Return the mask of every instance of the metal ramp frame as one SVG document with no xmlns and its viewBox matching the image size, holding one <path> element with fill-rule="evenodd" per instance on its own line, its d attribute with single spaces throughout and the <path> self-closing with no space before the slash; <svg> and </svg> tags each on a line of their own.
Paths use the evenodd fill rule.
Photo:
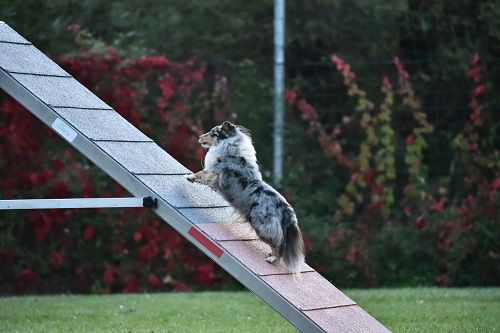
<svg viewBox="0 0 500 333">
<path fill-rule="evenodd" d="M 289 274 L 284 267 L 263 261 L 268 250 L 247 224 L 235 222 L 233 209 L 218 194 L 207 187 L 188 182 L 183 175 L 192 173 L 172 157 L 56 64 L 6 24 L 0 21 L 0 87 L 136 197 L 151 196 L 158 199 L 158 205 L 154 212 L 225 270 L 273 308 L 302 332 L 388 332 L 388 330 L 305 263 L 299 278 Z"/>
</svg>

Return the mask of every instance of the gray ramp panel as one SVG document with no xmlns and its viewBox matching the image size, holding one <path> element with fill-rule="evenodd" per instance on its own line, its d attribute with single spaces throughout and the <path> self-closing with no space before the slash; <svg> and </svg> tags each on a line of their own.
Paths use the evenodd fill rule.
<svg viewBox="0 0 500 333">
<path fill-rule="evenodd" d="M 201 209 L 197 207 L 196 208 L 190 207 L 179 208 L 178 210 L 185 218 L 196 224 L 229 223 L 243 223 L 242 219 L 236 211 L 231 207 L 208 207 Z"/>
<path fill-rule="evenodd" d="M 0 21 L 0 42 L 7 43 L 28 44 L 32 44 L 28 41 L 9 26 L 3 22 Z"/>
<path fill-rule="evenodd" d="M 2 51 L 0 54 L 0 66 L 11 73 L 20 72 L 25 72 L 28 67 L 32 73 L 47 75 L 70 76 L 69 74 L 62 69 L 56 64 L 50 61 L 47 56 L 38 50 L 37 48 L 30 44 L 26 44 L 22 45 L 5 43 L 7 44 L 2 45 Z"/>
<path fill-rule="evenodd" d="M 179 208 L 196 207 L 227 207 L 228 203 L 217 193 L 212 190 L 208 187 L 200 184 L 188 182 L 184 176 L 168 175 L 139 175 L 138 178 L 145 184 L 151 188 L 154 188 L 159 197 L 165 198 L 172 206 Z"/>
<path fill-rule="evenodd" d="M 143 145 L 153 143 L 148 141 L 138 142 L 99 141 L 92 138 L 91 131 L 76 120 L 58 113 L 62 108 L 104 110 L 112 110 L 110 107 L 71 77 L 61 77 L 53 63 L 47 58 L 38 58 L 36 65 L 42 73 L 37 73 L 28 63 L 24 72 L 11 73 L 4 67 L 0 68 L 0 87 L 48 126 L 55 130 L 59 135 L 92 161 L 135 196 L 150 196 L 158 197 L 158 207 L 153 211 L 209 257 L 277 311 L 286 319 L 303 332 L 323 332 L 323 329 L 250 270 L 236 258 L 215 242 L 186 217 L 192 217 L 193 209 L 214 209 L 225 208 L 229 206 L 214 191 L 187 182 L 183 175 L 187 170 L 165 152 L 159 152 L 157 147 Z M 27 41 L 2 22 L 0 26 L 0 53 L 3 52 L 2 45 L 17 43 L 19 47 L 24 47 Z M 151 166 L 133 154 L 140 153 L 154 155 L 148 163 L 157 163 Z M 172 203 L 168 200 L 173 200 L 176 196 L 171 188 L 178 188 L 181 195 Z M 159 177 L 169 177 L 170 189 Z M 10 50 L 11 54 L 16 54 L 15 50 Z M 119 144 L 123 150 L 120 153 Z"/>
<path fill-rule="evenodd" d="M 104 141 L 135 141 L 139 142 L 144 141 L 153 141 L 127 121 L 119 114 L 113 110 L 97 110 L 91 109 L 69 108 L 54 108 L 58 115 L 71 124 L 84 135 L 90 139 Z"/>
<path fill-rule="evenodd" d="M 54 107 L 94 108 L 95 109 L 106 109 L 110 110 L 113 109 L 96 96 L 72 77 L 68 77 L 41 75 L 35 75 L 27 70 L 27 74 L 15 73 L 9 73 L 17 82 L 23 86 L 39 99 L 47 105 Z M 14 45 L 17 47 L 24 47 L 21 45 Z M 46 62 L 51 62 L 48 58 Z M 48 69 L 48 65 L 44 67 Z"/>
<path fill-rule="evenodd" d="M 128 142 L 106 141 L 100 141 L 95 143 L 130 172 L 136 174 L 151 174 L 156 175 L 160 174 L 175 175 L 184 175 L 192 173 L 175 159 L 153 142 Z"/>
</svg>

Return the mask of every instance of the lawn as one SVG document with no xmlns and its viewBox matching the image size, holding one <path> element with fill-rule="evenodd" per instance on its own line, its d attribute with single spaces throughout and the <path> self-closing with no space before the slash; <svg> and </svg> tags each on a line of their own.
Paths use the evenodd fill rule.
<svg viewBox="0 0 500 333">
<path fill-rule="evenodd" d="M 0 332 L 239 332 L 293 332 L 294 328 L 256 297 L 247 292 L 204 292 L 200 293 L 183 293 L 95 296 L 64 296 L 18 297 L 0 298 Z M 367 311 L 394 332 L 494 332 L 500 330 L 500 288 L 476 289 L 451 289 L 425 288 L 423 289 L 395 289 L 349 290 L 345 292 Z"/>
</svg>

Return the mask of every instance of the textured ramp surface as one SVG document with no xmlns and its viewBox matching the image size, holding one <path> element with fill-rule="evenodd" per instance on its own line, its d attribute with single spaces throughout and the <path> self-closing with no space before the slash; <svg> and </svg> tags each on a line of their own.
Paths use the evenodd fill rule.
<svg viewBox="0 0 500 333">
<path fill-rule="evenodd" d="M 135 196 L 151 195 L 158 198 L 159 203 L 154 212 L 173 227 L 186 238 L 299 329 L 306 332 L 387 332 L 386 328 L 359 307 L 354 302 L 305 263 L 299 276 L 290 275 L 281 264 L 271 265 L 263 260 L 271 249 L 256 237 L 255 233 L 235 212 L 222 197 L 208 187 L 190 183 L 184 178 L 190 171 L 183 166 L 91 92 L 68 74 L 7 25 L 0 22 L 0 87 L 11 95 L 42 121 L 55 131 Z"/>
</svg>

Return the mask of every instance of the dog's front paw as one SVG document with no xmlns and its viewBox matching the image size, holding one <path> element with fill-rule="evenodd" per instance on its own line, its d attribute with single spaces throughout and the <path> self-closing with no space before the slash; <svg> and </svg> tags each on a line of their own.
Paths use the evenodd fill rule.
<svg viewBox="0 0 500 333">
<path fill-rule="evenodd" d="M 195 174 L 189 174 L 191 175 L 187 175 L 185 178 L 189 181 L 193 183 L 195 182 L 196 178 Z"/>
<path fill-rule="evenodd" d="M 273 264 L 276 261 L 277 257 L 272 255 L 269 255 L 265 260 L 269 263 Z"/>
</svg>

